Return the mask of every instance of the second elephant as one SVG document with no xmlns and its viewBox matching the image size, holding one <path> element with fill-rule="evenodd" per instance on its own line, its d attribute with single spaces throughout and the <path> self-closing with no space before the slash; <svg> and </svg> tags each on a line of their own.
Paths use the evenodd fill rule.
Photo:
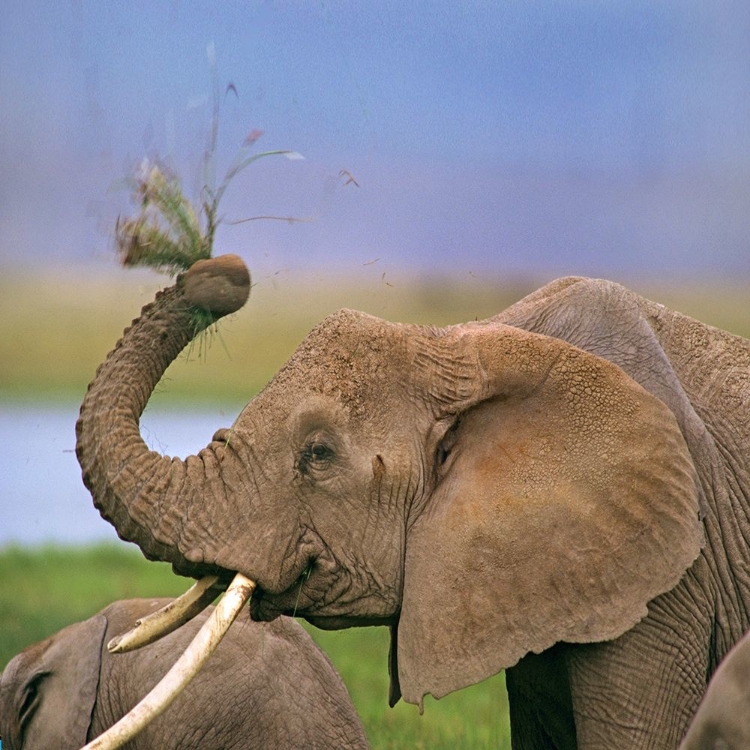
<svg viewBox="0 0 750 750">
<path fill-rule="evenodd" d="M 246 750 L 254 748 L 366 748 L 368 740 L 344 685 L 331 663 L 299 624 L 285 617 L 268 624 L 252 623 L 246 611 L 241 614 L 202 671 L 164 714 L 127 745 L 128 750 L 210 748 Z M 108 640 L 131 627 L 134 621 L 169 602 L 165 599 L 138 599 L 115 602 L 88 620 L 74 624 L 23 651 L 10 662 L 0 677 L 0 734 L 3 750 L 75 750 L 107 729 L 136 704 L 166 673 L 209 615 L 210 609 L 164 639 L 129 654 L 110 655 L 106 646 Z"/>
<path fill-rule="evenodd" d="M 710 684 L 687 734 L 680 746 L 680 750 L 742 750 L 750 747 L 750 631 L 733 648 L 722 662 L 712 678 Z"/>
</svg>

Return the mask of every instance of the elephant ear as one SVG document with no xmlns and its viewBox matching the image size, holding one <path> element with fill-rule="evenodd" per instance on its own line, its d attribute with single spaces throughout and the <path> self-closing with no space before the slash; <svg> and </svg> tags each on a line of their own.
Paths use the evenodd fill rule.
<svg viewBox="0 0 750 750">
<path fill-rule="evenodd" d="M 703 537 L 698 515 L 698 482 L 687 446 L 670 410 L 611 363 L 567 344 L 533 334 L 525 334 L 524 346 L 550 346 L 555 350 L 537 379 L 524 376 L 525 364 L 510 357 L 502 366 L 515 371 L 504 378 L 481 351 L 477 357 L 486 375 L 474 398 L 467 398 L 438 449 L 435 488 L 424 511 L 413 524 L 407 540 L 403 599 L 397 635 L 398 680 L 405 701 L 422 704 L 425 693 L 437 698 L 511 667 L 528 652 L 540 653 L 557 642 L 593 642 L 617 638 L 646 615 L 648 601 L 673 587 L 700 552 Z"/>
<path fill-rule="evenodd" d="M 88 620 L 71 625 L 50 638 L 25 650 L 10 663 L 3 676 L 3 712 L 9 725 L 10 747 L 32 747 L 41 750 L 75 750 L 85 745 L 98 690 L 102 647 L 107 624 L 105 616 L 98 615 Z"/>
</svg>

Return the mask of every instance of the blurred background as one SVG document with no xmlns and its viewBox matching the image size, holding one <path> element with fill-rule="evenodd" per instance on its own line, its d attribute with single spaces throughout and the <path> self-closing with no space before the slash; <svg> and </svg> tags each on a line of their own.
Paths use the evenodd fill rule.
<svg viewBox="0 0 750 750">
<path fill-rule="evenodd" d="M 288 226 L 269 221 L 222 228 L 218 249 L 243 253 L 259 276 L 280 271 L 363 276 L 362 264 L 379 257 L 378 272 L 466 276 L 470 273 L 548 277 L 567 273 L 628 278 L 652 275 L 719 277 L 749 273 L 750 191 L 750 6 L 741 0 L 707 4 L 699 0 L 511 2 L 377 2 L 141 2 L 127 3 L 7 1 L 0 36 L 2 267 L 21 263 L 111 266 L 107 236 L 128 195 L 113 188 L 146 155 L 172 162 L 193 195 L 202 187 L 201 159 L 210 133 L 213 65 L 222 92 L 217 170 L 225 168 L 249 132 L 264 130 L 258 147 L 295 149 L 307 158 L 302 163 L 263 162 L 234 182 L 223 207 L 227 220 L 265 214 L 316 218 L 312 223 Z M 348 169 L 359 188 L 339 174 Z"/>
<path fill-rule="evenodd" d="M 180 176 L 186 195 L 199 202 L 204 185 L 217 185 L 248 136 L 258 150 L 293 149 L 305 159 L 263 158 L 232 180 L 221 206 L 215 251 L 240 253 L 252 270 L 255 284 L 248 308 L 173 364 L 142 420 L 144 436 L 153 447 L 180 456 L 201 448 L 272 375 L 314 323 L 338 307 L 349 306 L 394 320 L 441 324 L 486 317 L 557 276 L 572 274 L 610 278 L 708 322 L 748 336 L 750 327 L 750 5 L 743 0 L 709 3 L 698 0 L 562 0 L 558 2 L 259 2 L 66 2 L 6 0 L 0 30 L 0 343 L 0 555 L 50 542 L 67 545 L 117 539 L 84 490 L 73 450 L 77 407 L 98 363 L 166 277 L 118 268 L 111 238 L 117 217 L 134 211 L 125 182 L 145 159 L 162 162 Z M 0 574 L 1 632 L 27 637 L 23 623 L 2 597 L 14 595 Z M 219 112 L 215 156 L 206 165 L 216 105 Z M 261 215 L 296 219 L 240 221 Z"/>
</svg>

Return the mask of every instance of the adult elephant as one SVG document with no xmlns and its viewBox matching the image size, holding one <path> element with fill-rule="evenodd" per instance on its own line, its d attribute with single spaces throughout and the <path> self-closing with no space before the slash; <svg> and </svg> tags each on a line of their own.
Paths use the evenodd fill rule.
<svg viewBox="0 0 750 750">
<path fill-rule="evenodd" d="M 240 572 L 258 582 L 250 608 L 259 621 L 295 612 L 324 629 L 378 623 L 391 626 L 391 698 L 421 704 L 426 693 L 439 697 L 506 669 L 514 747 L 665 748 L 677 746 L 719 660 L 750 624 L 750 535 L 748 487 L 750 343 L 647 301 L 613 283 L 572 277 L 553 282 L 492 319 L 439 329 L 395 324 L 343 309 L 316 326 L 266 388 L 197 456 L 177 461 L 148 450 L 139 434 L 138 419 L 163 372 L 206 320 L 239 309 L 247 295 L 250 277 L 239 259 L 228 256 L 197 264 L 144 310 L 98 371 L 80 410 L 77 451 L 86 484 L 103 516 L 150 558 L 165 560 L 186 576 Z"/>
<path fill-rule="evenodd" d="M 202 672 L 175 701 L 170 710 L 147 727 L 127 748 L 159 748 L 163 750 L 218 748 L 245 750 L 253 748 L 367 748 L 365 733 L 342 681 L 324 654 L 299 624 L 285 617 L 266 624 L 253 623 L 245 612 L 230 630 Z M 17 655 L 0 676 L 0 734 L 3 750 L 76 750 L 112 725 L 152 688 L 181 654 L 209 613 L 202 613 L 183 628 L 140 650 L 118 655 L 110 654 L 105 646 L 108 640 L 171 600 L 137 599 L 115 602 L 90 619 L 72 625 Z"/>
</svg>

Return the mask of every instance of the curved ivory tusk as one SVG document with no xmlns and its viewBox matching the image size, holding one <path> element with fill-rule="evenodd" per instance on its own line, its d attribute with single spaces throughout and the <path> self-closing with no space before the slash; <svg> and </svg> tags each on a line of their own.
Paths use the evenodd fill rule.
<svg viewBox="0 0 750 750">
<path fill-rule="evenodd" d="M 220 591 L 213 589 L 218 580 L 218 576 L 206 576 L 197 582 L 181 596 L 160 609 L 136 621 L 134 626 L 126 632 L 111 639 L 107 645 L 110 653 L 122 653 L 134 650 L 155 641 L 173 631 L 197 615 L 217 597 Z"/>
<path fill-rule="evenodd" d="M 217 646 L 251 594 L 256 584 L 238 572 L 222 599 L 182 655 L 157 685 L 127 714 L 103 734 L 85 746 L 82 750 L 113 750 L 120 747 L 164 711 L 197 673 Z"/>
</svg>

